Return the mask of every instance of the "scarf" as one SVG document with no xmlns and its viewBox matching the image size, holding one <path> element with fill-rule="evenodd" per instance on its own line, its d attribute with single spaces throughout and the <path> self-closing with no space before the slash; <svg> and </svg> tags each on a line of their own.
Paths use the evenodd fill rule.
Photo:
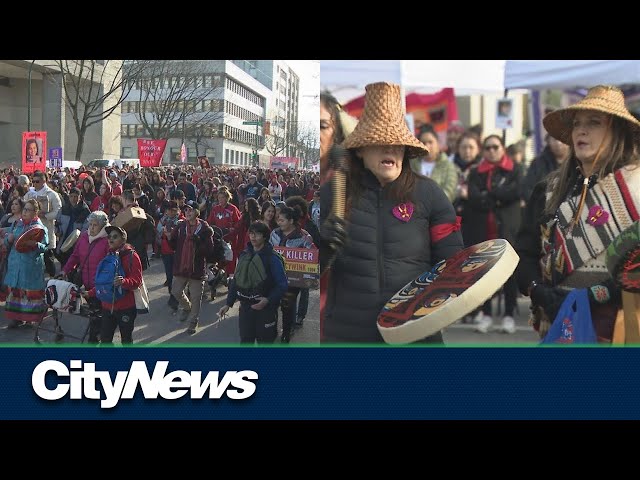
<svg viewBox="0 0 640 480">
<path fill-rule="evenodd" d="M 193 274 L 195 255 L 195 246 L 193 238 L 200 230 L 201 226 L 201 222 L 197 220 L 197 222 L 195 226 L 190 225 L 189 220 L 184 220 L 185 228 L 185 237 L 182 247 L 180 261 L 181 267 L 187 271 L 186 265 L 190 265 L 189 274 Z"/>
<path fill-rule="evenodd" d="M 486 187 L 488 192 L 492 192 L 492 176 L 497 169 L 501 169 L 508 172 L 512 171 L 514 167 L 513 161 L 505 153 L 499 162 L 492 163 L 483 158 L 478 166 L 478 172 L 481 174 L 487 173 Z M 486 231 L 487 229 L 486 240 L 497 239 L 499 234 L 494 209 L 490 209 L 487 215 Z"/>
<path fill-rule="evenodd" d="M 94 240 L 96 240 L 100 238 L 107 237 L 107 234 L 105 229 L 108 224 L 104 226 L 96 236 L 91 236 L 87 230 L 89 242 L 90 245 Z"/>
</svg>

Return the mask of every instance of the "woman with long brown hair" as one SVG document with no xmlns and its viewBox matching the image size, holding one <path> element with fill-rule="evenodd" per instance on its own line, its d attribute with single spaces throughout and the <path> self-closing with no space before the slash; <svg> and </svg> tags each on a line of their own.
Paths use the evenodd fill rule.
<svg viewBox="0 0 640 480">
<path fill-rule="evenodd" d="M 520 261 L 516 272 L 521 292 L 531 297 L 531 323 L 542 337 L 546 334 L 568 292 L 577 288 L 587 288 L 593 324 L 599 342 L 610 343 L 614 337 L 614 327 L 621 305 L 621 292 L 606 268 L 606 247 L 624 230 L 640 218 L 640 176 L 638 146 L 640 134 L 640 122 L 627 110 L 623 93 L 616 87 L 599 85 L 590 89 L 585 98 L 573 105 L 550 113 L 542 121 L 549 134 L 569 146 L 569 157 L 544 181 L 535 186 L 525 211 L 522 224 L 516 243 Z"/>
</svg>

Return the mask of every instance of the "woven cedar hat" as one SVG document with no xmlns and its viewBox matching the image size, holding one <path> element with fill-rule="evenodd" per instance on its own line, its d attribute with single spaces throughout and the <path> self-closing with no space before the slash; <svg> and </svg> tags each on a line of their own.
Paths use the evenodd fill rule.
<svg viewBox="0 0 640 480">
<path fill-rule="evenodd" d="M 599 85 L 590 89 L 585 97 L 577 103 L 566 108 L 554 111 L 546 115 L 543 120 L 544 127 L 551 136 L 568 145 L 572 143 L 571 135 L 573 118 L 578 110 L 592 110 L 602 112 L 616 116 L 627 121 L 636 134 L 640 134 L 640 122 L 633 117 L 626 107 L 623 93 L 618 87 Z"/>
<path fill-rule="evenodd" d="M 354 130 L 345 140 L 342 145 L 345 148 L 350 149 L 378 145 L 404 145 L 407 149 L 407 156 L 411 158 L 424 156 L 428 154 L 428 150 L 410 131 L 405 121 L 403 112 L 400 85 L 384 82 L 366 85 L 366 90 L 364 111 Z"/>
</svg>

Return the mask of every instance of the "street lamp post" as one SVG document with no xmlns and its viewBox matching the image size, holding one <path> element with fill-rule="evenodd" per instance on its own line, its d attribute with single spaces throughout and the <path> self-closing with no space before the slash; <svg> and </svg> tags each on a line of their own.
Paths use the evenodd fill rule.
<svg viewBox="0 0 640 480">
<path fill-rule="evenodd" d="M 32 95 L 32 72 L 33 66 L 36 60 L 32 60 L 31 64 L 28 71 L 28 102 L 27 123 L 28 123 L 27 127 L 27 131 L 30 132 L 31 130 L 31 117 Z"/>
</svg>

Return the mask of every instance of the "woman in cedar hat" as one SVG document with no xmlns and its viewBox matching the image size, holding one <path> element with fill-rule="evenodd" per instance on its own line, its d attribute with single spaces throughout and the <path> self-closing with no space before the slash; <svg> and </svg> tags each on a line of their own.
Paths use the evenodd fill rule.
<svg viewBox="0 0 640 480">
<path fill-rule="evenodd" d="M 410 131 L 405 122 L 399 85 L 384 82 L 367 85 L 364 112 L 354 130 L 342 144 L 350 158 L 346 186 L 346 213 L 344 221 L 332 214 L 333 193 L 331 184 L 335 178 L 321 187 L 321 259 L 333 259 L 324 312 L 321 343 L 380 343 L 384 341 L 377 328 L 377 317 L 385 303 L 399 290 L 442 259 L 448 258 L 463 248 L 458 219 L 452 205 L 440 187 L 432 180 L 414 173 L 410 167 L 410 159 L 428 155 L 428 150 Z M 422 341 L 432 343 L 442 343 L 442 334 L 438 333 Z"/>
<path fill-rule="evenodd" d="M 518 284 L 521 292 L 531 297 L 531 323 L 542 337 L 546 334 L 568 292 L 576 288 L 588 288 L 592 319 L 599 343 L 609 343 L 613 337 L 614 323 L 621 304 L 621 294 L 606 268 L 606 249 L 612 240 L 640 217 L 640 176 L 638 146 L 640 123 L 626 108 L 623 92 L 615 86 L 598 85 L 590 89 L 585 97 L 574 105 L 550 113 L 542 120 L 548 134 L 569 146 L 569 158 L 547 180 L 537 184 L 527 205 L 516 243 L 520 260 L 517 271 Z"/>
</svg>

